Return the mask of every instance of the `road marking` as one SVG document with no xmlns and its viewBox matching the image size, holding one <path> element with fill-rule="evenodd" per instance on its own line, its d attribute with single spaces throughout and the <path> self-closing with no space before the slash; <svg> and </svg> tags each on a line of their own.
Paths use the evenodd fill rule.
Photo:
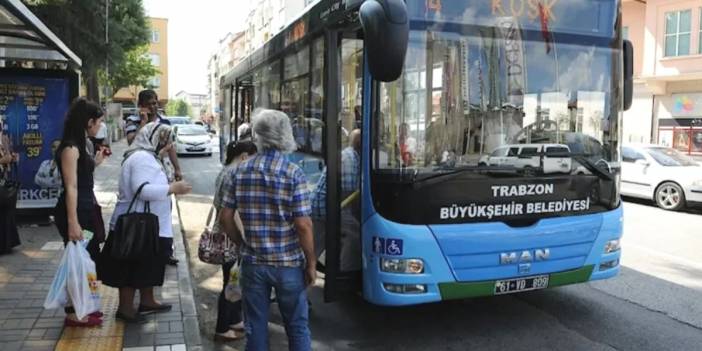
<svg viewBox="0 0 702 351">
<path fill-rule="evenodd" d="M 702 263 L 697 262 L 682 258 L 669 254 L 650 249 L 639 245 L 627 243 L 623 245 L 625 249 L 628 248 L 633 248 L 633 249 L 645 252 L 650 255 L 659 257 L 669 261 L 692 267 L 696 269 L 702 270 Z"/>
</svg>

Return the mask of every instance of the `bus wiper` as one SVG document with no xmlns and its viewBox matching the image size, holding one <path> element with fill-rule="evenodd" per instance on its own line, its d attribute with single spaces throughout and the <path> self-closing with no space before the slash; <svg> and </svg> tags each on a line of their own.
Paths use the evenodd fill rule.
<svg viewBox="0 0 702 351">
<path fill-rule="evenodd" d="M 602 179 L 610 181 L 614 181 L 614 175 L 597 165 L 601 161 L 605 163 L 609 169 L 611 167 L 607 164 L 606 161 L 602 160 L 595 162 L 591 161 L 588 157 L 595 155 L 590 154 L 582 154 L 567 152 L 559 152 L 555 153 L 549 153 L 548 156 L 551 157 L 569 157 L 575 160 L 593 174 L 597 176 Z"/>
<path fill-rule="evenodd" d="M 511 173 L 516 174 L 520 170 L 512 166 L 508 167 L 502 166 L 503 167 L 489 166 L 479 166 L 471 165 L 469 166 L 465 166 L 453 168 L 437 167 L 432 170 L 436 171 L 443 170 L 449 170 L 446 172 L 436 174 L 432 174 L 422 177 L 415 176 L 413 180 L 413 187 L 419 187 L 450 179 L 468 171 L 476 172 L 490 172 Z"/>
</svg>

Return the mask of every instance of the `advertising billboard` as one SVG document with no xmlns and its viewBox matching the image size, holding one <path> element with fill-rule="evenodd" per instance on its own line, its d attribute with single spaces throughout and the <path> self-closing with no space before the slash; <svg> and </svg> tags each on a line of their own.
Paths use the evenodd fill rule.
<svg viewBox="0 0 702 351">
<path fill-rule="evenodd" d="M 62 135 L 64 118 L 70 102 L 77 94 L 77 75 L 73 72 L 26 70 L 3 70 L 0 80 L 0 124 L 3 140 L 10 143 L 6 147 L 20 156 L 9 175 L 21 183 L 18 199 L 17 208 L 33 209 L 54 207 L 62 189 L 60 174 L 54 160 L 54 154 Z"/>
</svg>

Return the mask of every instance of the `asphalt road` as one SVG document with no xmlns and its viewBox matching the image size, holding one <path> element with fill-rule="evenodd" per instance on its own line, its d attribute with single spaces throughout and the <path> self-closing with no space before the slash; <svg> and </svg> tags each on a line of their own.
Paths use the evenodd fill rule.
<svg viewBox="0 0 702 351">
<path fill-rule="evenodd" d="M 625 204 L 625 235 L 623 241 L 622 273 L 614 279 L 516 295 L 473 299 L 401 308 L 392 308 L 373 306 L 354 296 L 335 303 L 322 303 L 322 279 L 310 290 L 313 307 L 310 321 L 315 350 L 702 350 L 702 231 L 702 214 L 695 212 L 674 213 L 661 210 L 647 203 L 628 200 Z M 179 207 L 189 243 L 191 269 L 204 341 L 211 341 L 216 315 L 216 298 L 222 283 L 219 267 L 203 264 L 196 259 L 196 245 L 207 215 L 219 166 L 215 157 L 182 158 L 181 163 L 186 177 L 194 186 L 194 194 L 181 198 Z M 282 320 L 274 307 L 270 326 L 272 350 L 287 350 Z M 243 341 L 225 345 L 206 344 L 204 349 L 243 350 Z"/>
</svg>

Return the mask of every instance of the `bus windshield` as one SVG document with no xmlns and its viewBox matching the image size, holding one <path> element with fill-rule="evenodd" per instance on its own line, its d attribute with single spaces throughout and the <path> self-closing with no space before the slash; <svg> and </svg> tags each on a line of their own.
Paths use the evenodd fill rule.
<svg viewBox="0 0 702 351">
<path fill-rule="evenodd" d="M 619 34 L 615 31 L 618 14 L 614 0 L 571 0 L 532 2 L 527 0 L 480 2 L 454 1 L 434 2 L 410 2 L 411 29 L 409 46 L 403 76 L 393 83 L 381 83 L 374 122 L 374 139 L 373 168 L 378 172 L 420 175 L 441 174 L 459 169 L 490 177 L 494 169 L 511 170 L 515 176 L 599 174 L 618 170 L 618 131 L 620 123 L 620 93 L 621 55 Z M 593 164 L 605 171 L 593 172 Z"/>
</svg>

